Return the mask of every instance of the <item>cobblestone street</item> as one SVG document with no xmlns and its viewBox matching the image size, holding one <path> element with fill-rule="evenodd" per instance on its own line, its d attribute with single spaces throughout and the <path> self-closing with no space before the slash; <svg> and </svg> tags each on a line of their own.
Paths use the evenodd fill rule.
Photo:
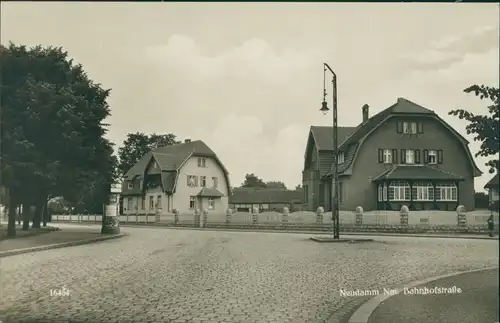
<svg viewBox="0 0 500 323">
<path fill-rule="evenodd" d="M 158 228 L 143 228 L 121 227 L 129 236 L 113 241 L 13 256 L 2 259 L 0 319 L 3 323 L 26 322 L 106 322 L 110 323 L 147 322 L 341 322 L 352 309 L 364 301 L 366 297 L 341 297 L 340 290 L 368 290 L 390 288 L 399 284 L 460 270 L 498 265 L 498 241 L 480 240 L 397 237 L 379 237 L 376 242 L 360 244 L 322 244 L 308 241 L 310 235 L 298 234 L 173 230 Z M 66 287 L 71 296 L 51 296 L 50 290 Z"/>
</svg>

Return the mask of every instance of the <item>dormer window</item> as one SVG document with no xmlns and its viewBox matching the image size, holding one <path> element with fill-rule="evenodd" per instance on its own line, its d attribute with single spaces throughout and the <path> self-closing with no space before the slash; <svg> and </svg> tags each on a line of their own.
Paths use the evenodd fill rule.
<svg viewBox="0 0 500 323">
<path fill-rule="evenodd" d="M 128 189 L 132 189 L 133 187 L 133 182 L 132 181 L 128 181 Z"/>
<path fill-rule="evenodd" d="M 344 152 L 340 152 L 338 155 L 337 159 L 337 163 L 339 164 L 343 164 L 344 162 Z"/>
<path fill-rule="evenodd" d="M 198 159 L 198 167 L 206 167 L 206 158 L 200 157 Z"/>
</svg>

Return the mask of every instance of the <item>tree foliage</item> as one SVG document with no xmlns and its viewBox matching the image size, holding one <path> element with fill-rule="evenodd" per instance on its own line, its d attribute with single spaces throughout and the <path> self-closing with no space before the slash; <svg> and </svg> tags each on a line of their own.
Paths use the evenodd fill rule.
<svg viewBox="0 0 500 323">
<path fill-rule="evenodd" d="M 118 168 L 120 173 L 124 174 L 146 154 L 153 149 L 160 147 L 168 146 L 180 143 L 174 134 L 158 134 L 154 133 L 150 135 L 138 132 L 134 133 L 129 133 L 126 139 L 123 143 L 123 146 L 119 148 L 118 152 L 119 162 Z"/>
<path fill-rule="evenodd" d="M 283 182 L 279 181 L 267 181 L 266 184 L 267 188 L 272 189 L 281 189 L 286 190 L 287 188 L 285 184 Z"/>
<path fill-rule="evenodd" d="M 473 134 L 475 141 L 481 142 L 480 150 L 475 155 L 476 157 L 480 156 L 485 157 L 495 156 L 485 164 L 489 167 L 489 172 L 492 173 L 499 170 L 499 161 L 498 156 L 500 149 L 500 140 L 499 135 L 500 127 L 499 123 L 500 111 L 500 88 L 489 87 L 482 85 L 473 85 L 463 90 L 466 93 L 473 93 L 482 100 L 489 100 L 491 104 L 488 107 L 488 113 L 483 115 L 460 109 L 450 111 L 449 114 L 456 116 L 460 119 L 470 122 L 466 127 L 467 134 Z"/>
<path fill-rule="evenodd" d="M 247 173 L 245 176 L 245 179 L 241 187 L 254 188 L 267 188 L 267 184 L 260 178 L 258 178 L 255 174 L 251 173 L 252 174 Z"/>
<path fill-rule="evenodd" d="M 48 197 L 61 195 L 76 205 L 82 205 L 89 201 L 100 203 L 106 200 L 110 185 L 115 179 L 116 158 L 113 157 L 113 144 L 103 137 L 107 130 L 103 120 L 111 114 L 106 100 L 110 92 L 91 80 L 80 65 L 73 62 L 62 48 L 37 46 L 32 48 L 12 44 L 0 47 L 1 83 L 1 150 L 2 162 L 0 168 L 3 185 L 9 189 L 11 203 L 32 205 L 42 200 L 46 202 Z"/>
</svg>

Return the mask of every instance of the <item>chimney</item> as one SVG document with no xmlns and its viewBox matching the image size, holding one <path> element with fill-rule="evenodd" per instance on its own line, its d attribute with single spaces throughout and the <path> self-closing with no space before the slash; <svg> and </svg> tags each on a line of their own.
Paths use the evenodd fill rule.
<svg viewBox="0 0 500 323">
<path fill-rule="evenodd" d="M 185 139 L 184 143 L 185 142 L 186 143 L 190 143 L 191 141 L 191 139 Z"/>
<path fill-rule="evenodd" d="M 363 123 L 367 122 L 369 118 L 369 105 L 365 104 L 366 105 L 363 105 L 362 109 L 362 113 Z"/>
</svg>

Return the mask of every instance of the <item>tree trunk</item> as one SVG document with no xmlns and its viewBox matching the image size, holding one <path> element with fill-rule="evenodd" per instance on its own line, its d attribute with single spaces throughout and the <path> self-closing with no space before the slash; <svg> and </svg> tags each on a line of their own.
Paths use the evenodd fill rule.
<svg viewBox="0 0 500 323">
<path fill-rule="evenodd" d="M 28 205 L 23 204 L 22 213 L 22 217 L 23 223 L 22 230 L 26 230 L 25 231 L 29 229 L 29 222 L 30 206 Z"/>
<path fill-rule="evenodd" d="M 43 212 L 42 210 L 43 227 L 45 227 L 47 226 L 47 222 L 50 222 L 50 216 L 48 208 L 48 199 L 46 199 L 44 203 Z"/>
<path fill-rule="evenodd" d="M 38 202 L 37 203 L 33 220 L 32 227 L 33 228 L 40 228 L 41 226 L 42 214 L 43 216 L 44 208 L 46 207 L 46 203 L 44 203 L 45 199 Z"/>
<path fill-rule="evenodd" d="M 8 212 L 8 217 L 7 236 L 10 237 L 15 237 L 16 235 L 16 225 L 17 209 L 17 205 L 11 195 L 10 202 Z"/>
</svg>

